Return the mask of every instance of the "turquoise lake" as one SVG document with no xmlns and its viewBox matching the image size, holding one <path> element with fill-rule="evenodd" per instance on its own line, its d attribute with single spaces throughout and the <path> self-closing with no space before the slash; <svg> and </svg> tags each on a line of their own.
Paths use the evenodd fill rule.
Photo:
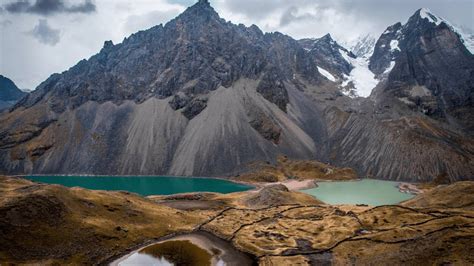
<svg viewBox="0 0 474 266">
<path fill-rule="evenodd" d="M 218 179 L 204 178 L 165 177 L 159 177 L 139 176 L 135 177 L 99 176 L 28 176 L 24 178 L 37 182 L 62 185 L 68 187 L 80 187 L 95 190 L 127 191 L 139 194 L 144 196 L 155 195 L 168 195 L 180 193 L 201 192 L 207 192 L 228 193 L 244 191 L 252 189 L 253 187 L 228 181 Z"/>
<path fill-rule="evenodd" d="M 309 194 L 328 204 L 365 204 L 374 206 L 396 204 L 414 197 L 414 195 L 400 192 L 397 186 L 399 182 L 365 179 L 358 181 L 334 182 L 318 182 L 318 187 L 306 190 L 302 190 L 302 192 Z"/>
</svg>

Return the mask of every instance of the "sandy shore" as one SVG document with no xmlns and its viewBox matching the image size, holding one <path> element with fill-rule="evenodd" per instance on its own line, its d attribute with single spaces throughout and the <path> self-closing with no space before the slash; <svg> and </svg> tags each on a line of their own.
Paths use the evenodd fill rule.
<svg viewBox="0 0 474 266">
<path fill-rule="evenodd" d="M 401 182 L 398 186 L 400 192 L 405 193 L 410 193 L 416 195 L 423 193 L 423 190 L 420 189 L 414 184 Z"/>
<path fill-rule="evenodd" d="M 286 180 L 286 181 L 275 183 L 269 183 L 272 184 L 282 184 L 286 186 L 289 190 L 295 191 L 299 190 L 308 189 L 312 188 L 317 187 L 316 182 L 315 180 Z"/>
</svg>

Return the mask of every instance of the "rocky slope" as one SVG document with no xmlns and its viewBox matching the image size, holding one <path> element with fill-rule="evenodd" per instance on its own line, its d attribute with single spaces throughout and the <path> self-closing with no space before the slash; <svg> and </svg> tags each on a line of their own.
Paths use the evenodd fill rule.
<svg viewBox="0 0 474 266">
<path fill-rule="evenodd" d="M 15 104 L 15 103 L 27 94 L 28 93 L 24 92 L 17 87 L 10 79 L 1 75 L 0 76 L 0 111 L 8 108 Z"/>
<path fill-rule="evenodd" d="M 172 21 L 132 35 L 119 44 L 105 42 L 103 49 L 88 60 L 83 60 L 66 72 L 52 75 L 31 94 L 18 103 L 11 111 L 0 116 L 0 173 L 127 174 L 158 175 L 162 174 L 207 176 L 228 175 L 246 171 L 254 161 L 266 161 L 276 165 L 279 154 L 294 159 L 317 160 L 355 169 L 359 175 L 370 175 L 378 178 L 419 181 L 430 180 L 445 171 L 451 180 L 472 178 L 474 174 L 472 131 L 468 119 L 472 109 L 467 94 L 473 83 L 468 73 L 473 73 L 472 54 L 468 54 L 458 36 L 442 24 L 435 26 L 414 17 L 407 25 L 419 29 L 399 42 L 400 54 L 386 55 L 382 47 L 385 34 L 378 42 L 369 66 L 367 59 L 357 57 L 333 41 L 329 35 L 317 40 L 296 40 L 279 33 L 263 33 L 255 26 L 234 25 L 221 19 L 207 1 L 201 0 Z M 433 28 L 437 42 L 420 41 L 419 35 L 424 33 L 424 27 Z M 383 74 L 387 59 L 398 61 L 391 72 Z M 427 48 L 436 59 L 423 64 L 424 52 Z M 433 112 L 419 111 L 437 99 Z M 419 65 L 422 72 L 402 72 Z M 404 96 L 408 90 L 415 90 L 413 99 Z M 442 63 L 445 59 L 458 66 L 451 68 Z M 450 74 L 440 74 L 445 67 Z M 403 67 L 402 60 L 410 63 Z M 420 105 L 413 108 L 412 101 Z"/>
<path fill-rule="evenodd" d="M 473 251 L 474 231 L 473 225 L 472 196 L 473 182 L 462 182 L 432 190 L 430 194 L 422 195 L 402 205 L 371 207 L 325 205 L 310 196 L 296 192 L 292 192 L 281 186 L 268 187 L 258 192 L 253 191 L 223 195 L 210 193 L 202 194 L 177 195 L 148 199 L 122 192 L 91 191 L 83 189 L 39 184 L 21 179 L 0 177 L 0 238 L 6 240 L 0 247 L 0 264 L 104 264 L 150 242 L 176 235 L 192 232 L 208 232 L 228 242 L 237 249 L 246 253 L 260 265 L 300 264 L 305 265 L 324 264 L 440 264 L 444 263 L 464 265 L 474 263 Z M 460 206 L 459 202 L 471 204 Z"/>
</svg>

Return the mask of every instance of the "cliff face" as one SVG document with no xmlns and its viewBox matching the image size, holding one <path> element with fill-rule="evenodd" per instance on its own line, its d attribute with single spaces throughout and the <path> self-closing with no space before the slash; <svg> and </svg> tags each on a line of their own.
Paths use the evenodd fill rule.
<svg viewBox="0 0 474 266">
<path fill-rule="evenodd" d="M 384 54 L 383 43 L 394 43 L 384 34 L 377 43 L 370 65 L 381 81 L 369 98 L 350 98 L 343 95 L 339 83 L 328 81 L 317 69 L 326 69 L 338 78 L 345 78 L 354 67 L 351 63 L 355 56 L 326 36 L 316 41 L 298 41 L 279 33 L 263 33 L 255 26 L 234 25 L 221 19 L 207 1 L 200 1 L 172 21 L 132 35 L 120 44 L 105 43 L 100 53 L 78 64 L 62 74 L 54 74 L 7 113 L 0 116 L 0 173 L 51 173 L 179 175 L 213 176 L 230 174 L 245 171 L 249 163 L 255 161 L 276 162 L 277 156 L 282 154 L 295 159 L 315 159 L 353 168 L 360 174 L 389 179 L 428 180 L 445 171 L 453 180 L 471 178 L 474 172 L 470 122 L 462 117 L 473 113 L 467 95 L 472 92 L 472 55 L 467 53 L 454 32 L 441 24 L 428 32 L 421 30 L 414 36 L 412 30 L 408 30 L 396 53 Z M 441 74 L 445 55 L 458 64 L 447 74 Z M 423 112 L 422 107 L 433 102 L 437 104 L 433 112 Z M 382 70 L 390 59 L 396 62 L 391 71 Z M 421 24 L 409 22 L 411 28 L 423 28 Z M 402 96 L 414 90 L 415 99 Z"/>
<path fill-rule="evenodd" d="M 474 128 L 472 116 L 474 104 L 474 57 L 464 44 L 462 38 L 448 22 L 424 9 L 420 9 L 403 26 L 399 23 L 388 28 L 377 43 L 374 54 L 370 61 L 370 66 L 374 73 L 380 75 L 389 68 L 388 80 L 378 98 L 383 103 L 397 100 L 402 102 L 415 113 L 422 113 L 429 117 L 446 123 L 472 133 Z"/>
</svg>

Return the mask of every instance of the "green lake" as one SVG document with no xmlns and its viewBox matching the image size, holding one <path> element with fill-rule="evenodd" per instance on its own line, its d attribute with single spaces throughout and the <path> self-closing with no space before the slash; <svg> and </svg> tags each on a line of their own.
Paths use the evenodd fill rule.
<svg viewBox="0 0 474 266">
<path fill-rule="evenodd" d="M 364 179 L 359 181 L 333 182 L 317 182 L 318 187 L 306 190 L 302 190 L 302 192 L 309 194 L 328 204 L 365 204 L 374 206 L 396 204 L 409 199 L 415 195 L 400 192 L 397 186 L 399 182 L 386 181 L 369 179 Z"/>
<path fill-rule="evenodd" d="M 228 193 L 244 191 L 252 189 L 253 187 L 224 180 L 208 178 L 161 177 L 141 176 L 130 176 L 126 177 L 110 176 L 28 176 L 24 178 L 37 182 L 62 185 L 68 187 L 80 187 L 88 189 L 97 190 L 127 191 L 139 194 L 144 196 L 155 195 L 168 195 L 180 193 L 203 192 L 207 192 Z"/>
</svg>

